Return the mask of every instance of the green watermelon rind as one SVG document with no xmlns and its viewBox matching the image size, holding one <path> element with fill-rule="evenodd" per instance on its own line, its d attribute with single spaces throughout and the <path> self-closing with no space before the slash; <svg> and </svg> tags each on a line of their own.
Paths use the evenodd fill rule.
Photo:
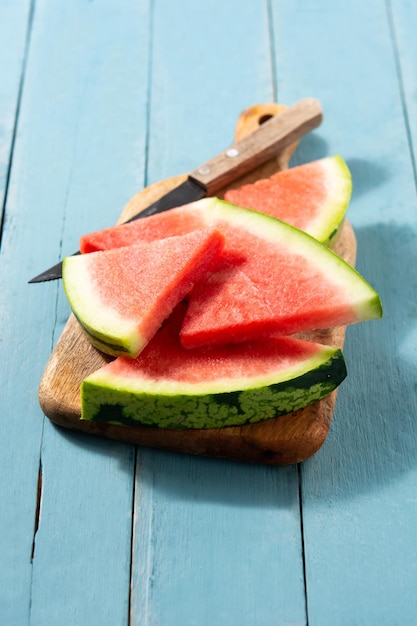
<svg viewBox="0 0 417 626">
<path fill-rule="evenodd" d="M 165 390 L 162 382 L 108 375 L 103 370 L 98 370 L 83 381 L 81 389 L 82 419 L 129 427 L 141 425 L 169 429 L 198 429 L 221 428 L 260 422 L 299 410 L 320 400 L 331 393 L 346 378 L 346 368 L 342 351 L 338 348 L 323 346 L 320 352 L 282 373 L 249 377 L 245 380 L 219 380 L 210 383 L 182 384 L 167 383 Z"/>
<path fill-rule="evenodd" d="M 145 339 L 138 341 L 138 338 L 136 334 L 129 334 L 127 333 L 121 337 L 111 337 L 109 332 L 100 332 L 95 328 L 93 329 L 74 314 L 77 320 L 80 324 L 92 345 L 102 352 L 111 356 L 117 356 L 124 355 L 132 357 L 139 352 L 145 347 L 147 342 Z"/>
<path fill-rule="evenodd" d="M 285 171 L 284 175 L 291 174 L 291 169 L 308 168 L 313 165 L 321 167 L 321 174 L 326 191 L 326 198 L 321 203 L 320 209 L 315 219 L 310 219 L 302 229 L 322 243 L 331 247 L 335 244 L 343 224 L 352 193 L 352 180 L 351 173 L 344 159 L 339 155 L 333 155 L 313 162 L 300 165 Z M 269 179 L 262 179 L 242 187 L 243 196 L 246 187 L 257 187 L 267 183 Z M 280 174 L 279 172 L 272 177 L 279 190 Z M 259 210 L 260 213 L 268 214 L 268 211 Z M 239 201 L 235 203 L 231 197 L 230 202 L 238 205 Z M 301 215 L 303 211 L 302 205 L 299 209 Z M 254 205 L 251 210 L 257 210 Z"/>
<path fill-rule="evenodd" d="M 116 356 L 121 354 L 132 355 L 138 354 L 148 341 L 138 333 L 136 324 L 129 319 L 125 319 L 109 306 L 100 310 L 99 322 L 95 311 L 91 308 L 89 294 L 92 289 L 89 279 L 89 273 L 85 271 L 80 272 L 78 266 L 84 267 L 90 257 L 82 256 L 65 257 L 63 261 L 63 282 L 64 290 L 71 305 L 72 311 L 83 329 L 92 345 L 106 354 Z M 116 336 L 114 332 L 116 327 L 118 331 Z"/>
<path fill-rule="evenodd" d="M 326 245 L 333 246 L 336 242 L 345 218 L 346 212 L 350 202 L 352 191 L 352 180 L 351 173 L 344 159 L 339 155 L 335 155 L 321 160 L 323 166 L 330 175 L 326 177 L 326 182 L 330 182 L 332 185 L 322 209 L 321 214 L 317 219 L 317 225 L 313 222 L 308 226 L 314 233 L 315 238 Z M 323 220 L 323 215 L 326 215 L 327 219 Z"/>
</svg>

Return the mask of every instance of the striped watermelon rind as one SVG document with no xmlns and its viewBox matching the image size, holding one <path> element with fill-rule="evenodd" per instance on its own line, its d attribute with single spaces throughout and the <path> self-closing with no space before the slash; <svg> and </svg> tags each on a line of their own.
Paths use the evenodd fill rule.
<svg viewBox="0 0 417 626">
<path fill-rule="evenodd" d="M 146 367 L 144 375 L 132 364 L 133 376 L 114 371 L 117 362 L 108 364 L 85 379 L 81 388 L 82 410 L 82 419 L 125 426 L 143 425 L 169 429 L 202 429 L 244 425 L 266 420 L 304 408 L 330 394 L 346 378 L 346 367 L 341 349 L 318 344 L 316 353 L 298 361 L 296 365 L 282 369 L 279 363 L 279 347 L 276 370 L 260 376 L 251 358 L 249 343 L 245 375 L 238 378 L 219 375 L 215 380 L 207 381 L 203 378 L 194 383 L 164 379 L 159 376 L 153 379 Z M 205 352 L 206 366 L 216 372 L 218 350 Z M 193 367 L 193 352 L 184 351 L 184 357 L 189 367 Z M 276 338 L 277 346 L 282 342 L 308 343 L 292 338 Z M 152 349 L 152 341 L 145 350 L 144 355 Z M 123 360 L 128 368 L 133 361 Z M 230 350 L 228 358 L 233 359 L 234 352 Z M 245 350 L 245 345 L 241 345 L 236 349 Z"/>
</svg>

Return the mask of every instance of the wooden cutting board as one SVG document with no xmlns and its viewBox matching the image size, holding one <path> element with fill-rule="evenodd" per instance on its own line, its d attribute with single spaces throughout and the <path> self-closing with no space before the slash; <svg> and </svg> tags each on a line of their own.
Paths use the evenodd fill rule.
<svg viewBox="0 0 417 626">
<path fill-rule="evenodd" d="M 111 439 L 184 453 L 231 459 L 240 461 L 273 465 L 297 463 L 311 456 L 321 447 L 328 433 L 336 400 L 336 391 L 320 401 L 302 410 L 257 424 L 215 429 L 172 430 L 141 426 L 126 427 L 80 420 L 80 387 L 82 380 L 110 359 L 91 346 L 75 318 L 71 315 L 46 366 L 39 386 L 39 402 L 44 412 L 50 420 L 63 427 Z M 185 175 L 171 178 L 153 185 L 141 191 L 129 201 L 119 219 L 119 223 L 127 220 L 185 179 Z M 235 139 L 241 139 L 270 117 L 279 114 L 286 107 L 276 104 L 261 104 L 245 110 L 239 117 L 235 131 Z M 279 170 L 287 167 L 289 160 L 298 144 L 290 146 L 274 159 L 234 183 L 235 188 L 246 182 L 266 177 Z M 356 238 L 349 223 L 345 222 L 334 250 L 353 266 L 355 261 L 356 249 Z M 311 333 L 303 337 L 319 342 L 343 347 L 345 327 Z"/>
</svg>

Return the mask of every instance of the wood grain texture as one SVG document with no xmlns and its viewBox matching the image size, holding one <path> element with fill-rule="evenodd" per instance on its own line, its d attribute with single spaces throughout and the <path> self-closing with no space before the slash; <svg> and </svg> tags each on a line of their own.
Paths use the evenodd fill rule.
<svg viewBox="0 0 417 626">
<path fill-rule="evenodd" d="M 9 174 L 9 168 L 15 137 L 15 130 L 22 87 L 26 60 L 27 44 L 30 36 L 31 24 L 31 5 L 30 0 L 18 0 L 12 3 L 2 0 L 0 4 L 0 58 L 7 61 L 7 71 L 3 71 L 0 89 L 0 226 L 2 221 L 6 190 Z"/>
<path fill-rule="evenodd" d="M 110 359 L 94 348 L 83 333 L 72 315 L 45 369 L 39 389 L 39 399 L 43 410 L 49 418 L 59 425 L 112 439 L 180 452 L 226 458 L 256 463 L 277 464 L 296 463 L 309 457 L 317 451 L 325 440 L 329 428 L 336 399 L 337 391 L 321 401 L 300 411 L 261 423 L 244 426 L 219 429 L 191 429 L 178 431 L 141 426 L 125 427 L 81 420 L 80 387 L 83 379 Z M 155 184 L 136 195 L 128 204 L 121 216 L 121 221 L 128 219 L 182 181 L 183 177 L 176 177 Z M 356 248 L 354 233 L 346 222 L 334 249 L 350 263 L 354 265 Z M 342 347 L 345 331 L 343 327 L 324 332 L 308 334 L 312 340 Z M 240 119 L 237 139 L 249 135 L 242 120 L 253 118 L 253 111 L 246 111 Z M 273 104 L 257 105 L 258 122 L 275 109 Z M 251 176 L 262 177 L 263 171 L 258 168 Z M 264 170 L 269 170 L 271 166 L 267 164 Z M 276 170 L 279 164 L 274 160 Z"/>
</svg>

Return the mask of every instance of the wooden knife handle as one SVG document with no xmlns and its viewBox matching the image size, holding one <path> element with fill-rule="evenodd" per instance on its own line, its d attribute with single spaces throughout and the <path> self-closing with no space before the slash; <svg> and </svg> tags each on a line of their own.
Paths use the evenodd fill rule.
<svg viewBox="0 0 417 626">
<path fill-rule="evenodd" d="M 283 149 L 315 128 L 321 123 L 323 116 L 321 106 L 318 100 L 311 98 L 307 98 L 299 101 L 277 116 L 270 118 L 251 134 L 234 143 L 221 153 L 190 173 L 190 177 L 205 187 L 209 195 L 215 194 L 219 189 L 226 187 L 229 183 L 271 159 Z"/>
</svg>

